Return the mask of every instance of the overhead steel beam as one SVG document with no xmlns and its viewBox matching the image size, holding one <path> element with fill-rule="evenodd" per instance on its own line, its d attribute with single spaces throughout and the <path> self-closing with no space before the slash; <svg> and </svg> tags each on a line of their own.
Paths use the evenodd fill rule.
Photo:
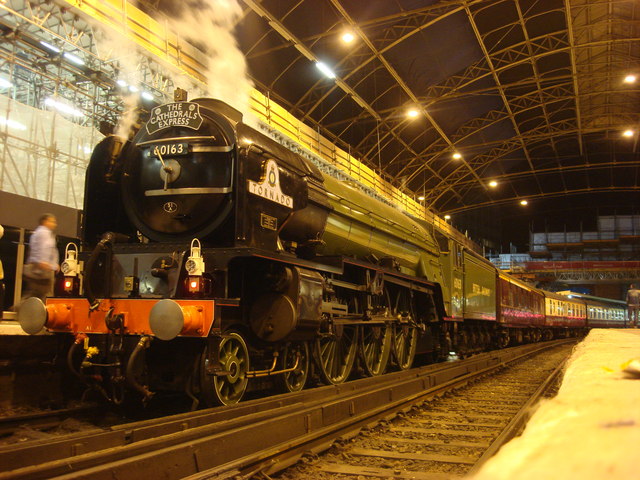
<svg viewBox="0 0 640 480">
<path fill-rule="evenodd" d="M 580 94 L 576 61 L 575 40 L 573 28 L 573 16 L 571 10 L 570 0 L 564 0 L 565 12 L 569 38 L 570 50 L 571 66 L 575 99 L 576 118 L 578 129 L 579 152 L 581 156 L 584 155 L 584 150 L 582 130 L 582 124 L 580 102 Z"/>
<path fill-rule="evenodd" d="M 552 175 L 561 171 L 566 173 L 577 172 L 590 172 L 605 169 L 614 169 L 633 168 L 640 167 L 640 159 L 636 160 L 623 162 L 619 161 L 611 161 L 592 163 L 594 162 L 577 165 L 558 166 L 549 168 L 537 169 L 537 173 L 542 176 L 545 175 Z M 496 180 L 500 186 L 506 182 L 518 179 L 526 179 L 531 174 L 528 172 L 514 172 L 505 174 L 492 176 L 486 180 Z M 467 180 L 456 183 L 458 187 L 471 189 L 476 188 L 486 188 L 485 184 L 479 184 L 474 180 Z M 570 159 L 575 157 L 566 157 Z"/>
<path fill-rule="evenodd" d="M 449 147 L 453 147 L 453 143 L 444 131 L 420 102 L 415 94 L 401 77 L 396 70 L 378 50 L 364 32 L 352 18 L 338 0 L 329 0 L 348 23 L 353 30 L 357 32 L 359 36 L 369 48 L 375 57 L 385 68 L 395 81 L 405 93 L 411 101 L 414 107 L 419 110 Z M 470 173 L 480 179 L 472 168 L 466 164 L 466 160 L 462 157 L 462 162 L 468 166 Z"/>
<path fill-rule="evenodd" d="M 254 12 L 265 19 L 273 29 L 287 41 L 306 58 L 314 63 L 320 60 L 305 44 L 283 25 L 283 23 L 267 10 L 253 0 L 243 0 Z M 382 120 L 374 108 L 370 105 L 342 79 L 337 76 L 334 80 L 337 85 L 360 106 L 366 110 L 371 116 L 377 120 Z"/>
<path fill-rule="evenodd" d="M 242 0 L 259 15 L 266 19 L 274 30 L 289 42 L 308 59 L 313 62 L 320 61 L 311 50 L 302 43 L 302 41 L 292 34 L 276 17 L 252 0 Z M 367 111 L 381 125 L 385 124 L 382 119 L 372 106 L 359 95 L 343 80 L 337 76 L 334 80 L 337 85 L 359 105 Z M 411 147 L 402 139 L 396 136 L 396 140 L 408 151 L 412 151 Z M 379 170 L 375 164 L 369 159 L 371 166 Z M 387 128 L 392 131 L 392 126 Z M 435 171 L 432 174 L 437 175 Z M 360 159 L 365 161 L 366 158 Z"/>
<path fill-rule="evenodd" d="M 620 187 L 611 187 L 600 187 L 576 189 L 572 189 L 555 192 L 548 192 L 540 194 L 525 196 L 528 201 L 544 198 L 553 198 L 585 194 L 606 193 L 640 192 L 640 186 Z M 501 199 L 485 201 L 461 207 L 448 209 L 443 209 L 440 213 L 453 215 L 462 212 L 466 212 L 485 207 L 509 204 L 523 197 L 513 197 Z"/>
<path fill-rule="evenodd" d="M 498 144 L 489 151 L 470 160 L 471 164 L 478 167 L 483 166 L 486 168 L 493 163 L 500 161 L 503 157 L 516 151 L 520 148 L 520 143 L 518 139 L 511 138 Z M 466 169 L 458 168 L 436 187 L 431 189 L 427 194 L 425 203 L 428 207 L 443 211 L 442 207 L 436 208 L 436 203 L 442 196 L 456 188 L 459 182 L 467 179 Z M 571 120 L 563 120 L 552 124 L 550 130 L 545 126 L 529 132 L 525 138 L 526 142 L 532 142 L 540 140 L 546 141 L 550 136 L 575 135 L 577 130 Z M 583 134 L 595 133 L 612 130 L 608 127 L 604 127 L 582 128 Z"/>
</svg>

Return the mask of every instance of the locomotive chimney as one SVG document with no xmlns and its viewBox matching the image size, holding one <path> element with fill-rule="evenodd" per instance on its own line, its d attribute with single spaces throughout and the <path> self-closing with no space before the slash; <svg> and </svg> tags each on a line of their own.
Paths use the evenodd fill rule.
<svg viewBox="0 0 640 480">
<path fill-rule="evenodd" d="M 186 102 L 188 99 L 188 92 L 185 90 L 180 88 L 176 88 L 174 91 L 174 101 L 177 102 Z"/>
</svg>

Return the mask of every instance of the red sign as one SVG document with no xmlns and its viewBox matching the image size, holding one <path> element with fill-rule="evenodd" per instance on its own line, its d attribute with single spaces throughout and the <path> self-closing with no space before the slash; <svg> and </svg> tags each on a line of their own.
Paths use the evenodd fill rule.
<svg viewBox="0 0 640 480">
<path fill-rule="evenodd" d="M 541 261 L 539 262 L 526 262 L 525 264 L 527 271 L 560 271 L 583 270 L 621 270 L 640 269 L 640 261 Z"/>
</svg>

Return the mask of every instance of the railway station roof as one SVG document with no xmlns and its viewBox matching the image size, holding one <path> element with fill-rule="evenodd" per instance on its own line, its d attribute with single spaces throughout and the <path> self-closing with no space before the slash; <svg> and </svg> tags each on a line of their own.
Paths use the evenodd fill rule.
<svg viewBox="0 0 640 480">
<path fill-rule="evenodd" d="M 514 212 L 549 210 L 566 217 L 585 207 L 592 215 L 596 205 L 615 207 L 619 213 L 632 213 L 640 198 L 638 177 L 640 113 L 640 3 L 636 0 L 398 0 L 359 1 L 343 0 L 240 0 L 245 12 L 237 27 L 237 38 L 248 61 L 250 73 L 258 89 L 268 92 L 287 109 L 375 169 L 394 184 L 424 198 L 425 205 L 444 215 L 491 208 Z M 314 65 L 320 61 L 327 67 L 324 74 Z M 346 32 L 352 36 L 347 43 L 342 37 Z"/>
<path fill-rule="evenodd" d="M 595 207 L 604 207 L 599 213 L 638 213 L 640 131 L 640 4 L 638 0 L 237 0 L 242 12 L 234 30 L 256 89 L 273 99 L 306 124 L 375 170 L 394 185 L 456 225 L 462 219 L 529 218 L 542 212 L 550 218 L 595 217 Z M 105 41 L 94 22 L 114 23 L 117 14 L 102 16 L 87 14 L 95 5 L 128 12 L 127 2 L 79 2 L 75 0 L 0 0 L 0 73 L 14 83 L 12 99 L 41 109 L 49 95 L 57 95 L 85 109 L 86 118 L 74 121 L 88 125 L 116 124 L 122 110 L 120 76 L 126 64 L 137 72 L 158 102 L 173 85 L 166 63 Z M 226 0 L 137 0 L 137 6 L 162 22 L 129 18 L 130 25 L 163 32 L 178 8 L 201 14 L 200 6 Z M 213 57 L 216 41 L 203 38 L 192 43 Z"/>
</svg>

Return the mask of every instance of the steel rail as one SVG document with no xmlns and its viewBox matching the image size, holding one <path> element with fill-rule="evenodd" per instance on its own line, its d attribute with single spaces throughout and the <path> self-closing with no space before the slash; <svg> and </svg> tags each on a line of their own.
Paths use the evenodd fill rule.
<svg viewBox="0 0 640 480">
<path fill-rule="evenodd" d="M 18 429 L 26 426 L 40 430 L 52 428 L 58 425 L 65 419 L 80 416 L 89 416 L 98 414 L 100 407 L 96 404 L 86 404 L 80 406 L 61 409 L 30 413 L 12 416 L 0 417 L 0 436 L 7 436 L 12 434 Z"/>
<path fill-rule="evenodd" d="M 81 435 L 72 435 L 55 442 L 34 442 L 16 449 L 0 449 L 0 463 L 7 471 L 0 473 L 0 479 L 79 478 L 105 479 L 128 478 L 137 475 L 169 479 L 198 474 L 201 479 L 259 468 L 271 472 L 283 468 L 305 452 L 327 448 L 337 438 L 356 433 L 364 426 L 371 424 L 422 401 L 531 354 L 568 341 L 563 340 L 512 348 L 481 354 L 466 360 L 445 364 L 437 364 L 384 376 L 364 379 L 337 386 L 330 386 L 243 403 L 230 408 L 219 408 L 115 427 L 111 431 Z M 30 465 L 34 458 L 41 463 Z"/>
<path fill-rule="evenodd" d="M 566 363 L 566 359 L 553 371 L 521 408 L 503 430 L 466 474 L 466 476 L 470 476 L 478 471 L 482 465 L 498 452 L 502 446 L 518 435 L 522 432 L 533 413 L 532 408 L 551 388 L 564 370 Z"/>
<path fill-rule="evenodd" d="M 408 411 L 412 406 L 441 395 L 502 368 L 508 364 L 522 360 L 541 351 L 568 342 L 564 340 L 553 342 L 512 357 L 492 366 L 488 366 L 444 381 L 429 388 L 420 393 L 409 395 L 405 398 L 390 402 L 385 406 L 380 406 L 362 418 L 347 419 L 325 429 L 324 435 L 319 432 L 307 435 L 287 445 L 279 446 L 257 452 L 244 458 L 186 477 L 185 480 L 228 480 L 245 477 L 249 474 L 253 475 L 259 472 L 270 474 L 280 471 L 296 462 L 305 453 L 310 452 L 315 453 L 328 449 L 336 439 L 349 438 L 358 434 L 363 427 L 369 427 L 381 420 L 391 419 L 398 413 Z M 526 422 L 526 408 L 522 407 L 515 421 L 516 425 L 510 430 L 512 436 L 506 436 L 503 444 L 518 433 L 517 428 L 522 428 Z M 529 400 L 526 405 L 528 409 L 534 400 Z M 496 452 L 501 445 L 496 445 Z M 511 427 L 511 422 L 506 428 Z"/>
</svg>

